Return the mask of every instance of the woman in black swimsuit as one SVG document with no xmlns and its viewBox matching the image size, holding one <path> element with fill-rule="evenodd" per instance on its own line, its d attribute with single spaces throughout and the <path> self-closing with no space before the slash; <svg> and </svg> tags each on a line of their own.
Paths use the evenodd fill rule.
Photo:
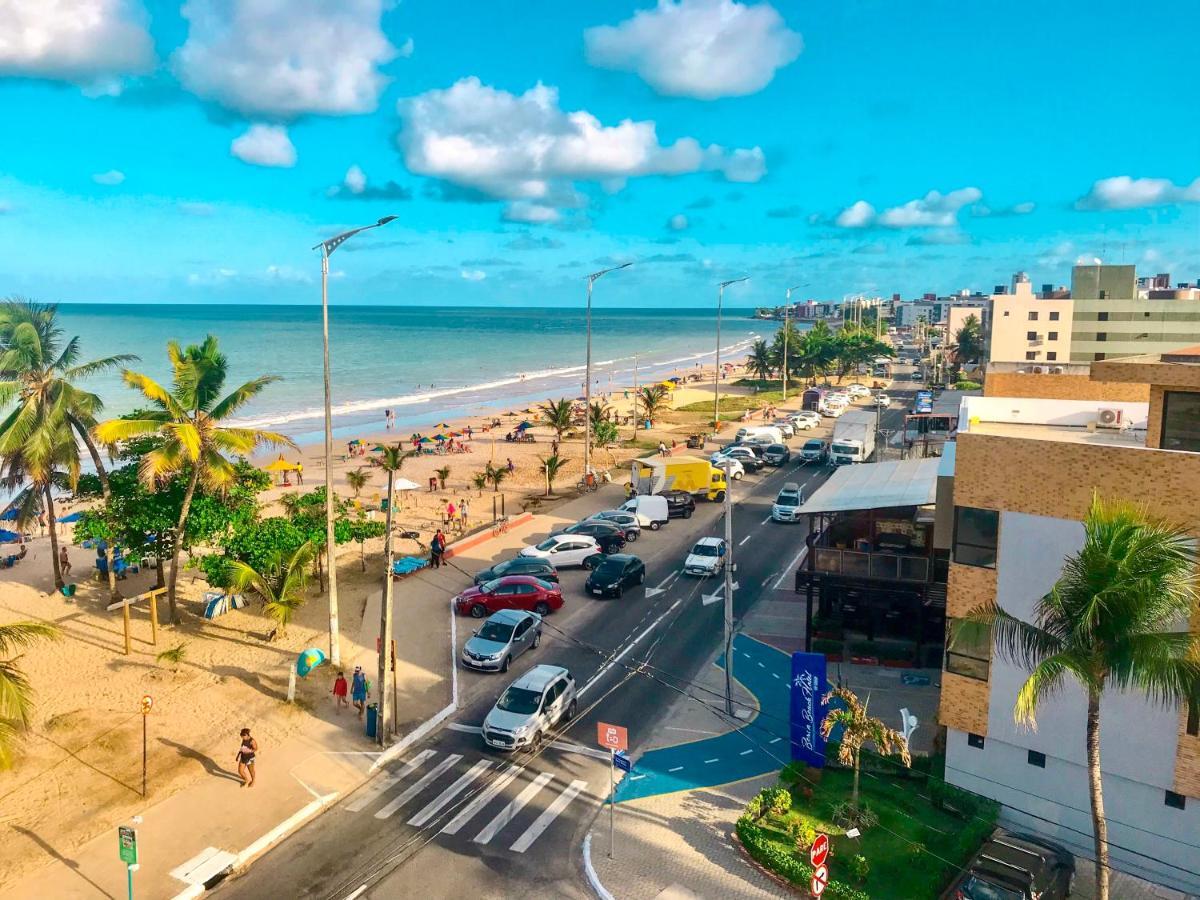
<svg viewBox="0 0 1200 900">
<path fill-rule="evenodd" d="M 238 766 L 238 772 L 243 782 L 243 786 L 253 786 L 255 779 L 254 762 L 258 747 L 256 740 L 252 737 L 249 728 L 243 728 L 240 733 L 241 743 L 239 750 L 236 755 Z"/>
</svg>

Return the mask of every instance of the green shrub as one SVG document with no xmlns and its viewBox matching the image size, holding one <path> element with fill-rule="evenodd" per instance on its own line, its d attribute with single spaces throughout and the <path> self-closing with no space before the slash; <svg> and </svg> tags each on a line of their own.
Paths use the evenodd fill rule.
<svg viewBox="0 0 1200 900">
<path fill-rule="evenodd" d="M 968 380 L 960 380 L 954 386 L 956 390 L 965 391 L 974 390 L 978 390 L 982 388 L 982 384 L 980 383 Z"/>
<path fill-rule="evenodd" d="M 764 806 L 769 814 L 779 818 L 784 815 L 790 810 L 792 803 L 792 796 L 786 788 L 765 789 L 763 793 L 764 797 Z"/>
<path fill-rule="evenodd" d="M 868 830 L 878 824 L 878 817 L 865 802 L 856 807 L 848 801 L 841 801 L 833 805 L 831 817 L 836 824 L 845 829 L 856 827 L 863 831 Z"/>
<path fill-rule="evenodd" d="M 765 830 L 753 823 L 744 815 L 736 824 L 736 834 L 749 855 L 758 863 L 791 883 L 807 887 L 814 871 L 808 864 L 770 839 Z M 870 900 L 869 895 L 841 881 L 830 881 L 823 896 L 832 900 Z"/>
<path fill-rule="evenodd" d="M 789 834 L 793 839 L 797 852 L 806 851 L 811 848 L 816 838 L 817 833 L 816 829 L 809 821 L 797 820 L 789 823 Z"/>
<path fill-rule="evenodd" d="M 827 639 L 815 639 L 812 643 L 813 652 L 818 653 L 832 655 L 841 655 L 843 652 L 843 642 L 839 640 Z"/>
<path fill-rule="evenodd" d="M 851 643 L 851 654 L 863 657 L 879 657 L 882 652 L 882 645 L 874 641 L 857 641 Z"/>
<path fill-rule="evenodd" d="M 862 883 L 866 881 L 870 868 L 869 862 L 863 854 L 857 854 L 850 859 L 849 864 L 849 868 L 852 876 L 857 882 Z"/>
</svg>

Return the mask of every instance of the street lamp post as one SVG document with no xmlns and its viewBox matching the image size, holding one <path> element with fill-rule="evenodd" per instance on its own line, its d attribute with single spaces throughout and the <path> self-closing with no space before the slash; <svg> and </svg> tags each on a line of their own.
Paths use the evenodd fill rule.
<svg viewBox="0 0 1200 900">
<path fill-rule="evenodd" d="M 732 672 L 733 662 L 732 642 L 734 630 L 733 583 L 734 566 L 732 520 L 732 489 L 733 481 L 731 464 L 726 462 L 723 467 L 726 477 L 724 505 L 724 529 L 726 549 L 726 559 L 724 569 L 724 647 L 725 673 L 725 700 L 726 712 L 730 717 L 734 715 L 732 691 L 733 676 Z"/>
<path fill-rule="evenodd" d="M 357 233 L 385 225 L 394 220 L 396 216 L 385 216 L 373 224 L 353 229 L 322 242 L 311 249 L 322 249 L 322 275 L 321 279 L 323 344 L 324 418 L 324 440 L 326 535 L 326 563 L 329 592 L 330 662 L 335 667 L 340 665 L 340 650 L 335 553 L 335 540 L 332 471 L 331 381 L 330 370 L 328 301 L 327 288 L 329 269 L 329 256 L 343 243 Z"/>
<path fill-rule="evenodd" d="M 585 419 L 584 480 L 586 485 L 588 477 L 591 473 L 590 454 L 590 447 L 591 429 L 590 425 L 591 369 L 591 318 L 593 283 L 607 273 L 629 267 L 633 262 L 627 262 L 620 265 L 608 268 L 587 275 L 586 336 L 585 389 Z"/>
<path fill-rule="evenodd" d="M 787 289 L 786 296 L 785 311 L 783 333 L 784 337 L 783 344 L 783 358 L 781 374 L 782 386 L 782 400 L 787 401 L 788 371 L 788 339 L 789 331 L 788 327 L 791 304 L 790 298 L 793 291 L 805 285 L 797 285 Z"/>
<path fill-rule="evenodd" d="M 727 286 L 749 280 L 749 275 L 738 278 L 720 282 L 719 286 L 716 335 L 716 348 L 714 382 L 714 411 L 713 426 L 714 432 L 719 430 L 719 386 L 721 375 L 720 351 L 721 321 L 723 305 L 723 293 Z"/>
</svg>

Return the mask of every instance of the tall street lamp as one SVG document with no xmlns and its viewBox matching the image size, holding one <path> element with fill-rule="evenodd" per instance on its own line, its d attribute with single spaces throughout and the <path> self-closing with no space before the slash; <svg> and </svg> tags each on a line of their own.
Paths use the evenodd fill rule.
<svg viewBox="0 0 1200 900">
<path fill-rule="evenodd" d="M 590 430 L 591 364 L 591 318 L 593 283 L 607 273 L 632 266 L 632 261 L 620 265 L 608 268 L 587 275 L 586 337 L 585 390 L 585 416 L 584 479 L 586 484 L 588 477 L 591 473 L 590 454 Z"/>
<path fill-rule="evenodd" d="M 788 340 L 789 330 L 788 328 L 791 303 L 790 299 L 793 291 L 806 286 L 807 283 L 787 288 L 786 295 L 785 311 L 783 333 L 784 337 L 783 344 L 783 358 L 781 375 L 782 381 L 782 400 L 786 402 L 787 396 L 788 374 Z"/>
<path fill-rule="evenodd" d="M 716 332 L 716 356 L 715 360 L 716 368 L 714 376 L 714 413 L 713 424 L 714 432 L 719 430 L 719 386 L 721 375 L 720 364 L 720 351 L 721 321 L 724 291 L 727 286 L 749 280 L 749 275 L 725 281 L 719 283 L 717 327 Z"/>
<path fill-rule="evenodd" d="M 330 370 L 328 301 L 327 288 L 329 268 L 329 256 L 349 238 L 360 232 L 385 225 L 394 220 L 396 216 L 385 216 L 373 224 L 352 229 L 320 243 L 311 249 L 322 249 L 322 270 L 321 281 L 322 303 L 324 407 L 324 451 L 326 506 L 326 563 L 329 593 L 330 662 L 335 667 L 340 665 L 340 649 L 335 555 L 334 500 L 332 473 L 331 381 Z"/>
</svg>

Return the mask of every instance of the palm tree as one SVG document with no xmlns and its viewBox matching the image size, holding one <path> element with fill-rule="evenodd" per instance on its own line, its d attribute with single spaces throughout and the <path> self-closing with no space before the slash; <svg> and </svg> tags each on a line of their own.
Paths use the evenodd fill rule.
<svg viewBox="0 0 1200 900">
<path fill-rule="evenodd" d="M 487 485 L 489 480 L 486 469 L 485 471 L 475 473 L 471 478 L 471 483 L 481 495 L 482 491 Z"/>
<path fill-rule="evenodd" d="M 486 464 L 483 474 L 486 482 L 492 484 L 494 492 L 498 492 L 499 485 L 509 474 L 508 469 L 504 466 L 495 466 L 490 462 Z"/>
<path fill-rule="evenodd" d="M 769 379 L 775 366 L 770 346 L 762 339 L 758 339 L 753 343 L 747 361 L 747 369 L 760 380 L 765 381 Z"/>
<path fill-rule="evenodd" d="M 963 326 L 954 334 L 952 348 L 960 364 L 979 360 L 984 352 L 983 334 L 979 319 L 973 314 L 967 316 L 963 321 Z"/>
<path fill-rule="evenodd" d="M 1066 559 L 1062 574 L 1050 592 L 1035 603 L 1031 623 L 1015 617 L 992 602 L 975 607 L 956 627 L 952 640 L 985 641 L 990 636 L 997 655 L 1031 673 L 1015 697 L 1014 720 L 1036 729 L 1036 716 L 1041 702 L 1059 691 L 1068 680 L 1077 682 L 1087 694 L 1086 742 L 1099 900 L 1107 900 L 1109 888 L 1107 825 L 1104 808 L 1100 754 L 1100 706 L 1105 691 L 1140 692 L 1156 705 L 1171 706 L 1200 701 L 1200 636 L 1185 629 L 1200 596 L 1195 539 L 1184 529 L 1149 517 L 1143 508 L 1127 503 L 1102 501 L 1096 494 L 1084 522 L 1085 537 L 1080 551 Z"/>
<path fill-rule="evenodd" d="M 54 488 L 68 489 L 74 486 L 79 476 L 79 458 L 77 446 L 68 426 L 61 421 L 57 428 L 43 430 L 39 439 L 45 442 L 41 460 L 35 468 L 30 462 L 30 456 L 25 446 L 8 451 L 3 457 L 0 469 L 0 486 L 15 494 L 7 509 L 16 509 L 16 525 L 22 530 L 40 515 L 47 521 L 55 587 L 61 590 L 65 585 L 61 570 L 53 493 Z"/>
<path fill-rule="evenodd" d="M 8 658 L 0 658 L 0 768 L 8 768 L 12 761 L 12 747 L 16 737 L 18 724 L 21 728 L 28 728 L 33 708 L 33 692 L 28 680 L 18 666 L 20 656 L 8 657 L 14 650 L 31 645 L 40 640 L 55 640 L 61 634 L 56 627 L 48 623 L 29 621 L 21 621 L 0 626 L 0 654 Z"/>
<path fill-rule="evenodd" d="M 853 692 L 845 688 L 834 688 L 822 700 L 827 706 L 835 699 L 842 705 L 830 708 L 820 726 L 823 739 L 828 739 L 833 729 L 840 726 L 842 730 L 838 751 L 838 760 L 843 766 L 853 766 L 853 781 L 851 805 L 855 810 L 859 809 L 861 753 L 864 743 L 872 743 L 880 755 L 889 756 L 897 753 L 906 767 L 912 764 L 907 742 L 901 734 L 888 726 L 882 720 L 868 716 L 869 696 L 867 702 L 861 702 Z"/>
<path fill-rule="evenodd" d="M 556 478 L 568 460 L 557 454 L 544 458 L 540 458 L 542 471 L 546 478 L 546 498 L 552 495 L 553 484 Z"/>
<path fill-rule="evenodd" d="M 368 472 L 361 468 L 347 472 L 346 477 L 347 484 L 353 492 L 354 497 L 357 499 L 360 495 L 361 491 L 365 488 L 369 481 L 369 476 Z"/>
<path fill-rule="evenodd" d="M 542 416 L 542 422 L 550 427 L 555 431 L 557 439 L 561 444 L 564 433 L 571 428 L 573 415 L 572 405 L 571 401 L 564 398 L 557 401 L 549 400 L 539 406 Z"/>
<path fill-rule="evenodd" d="M 435 470 L 435 474 L 439 481 L 440 488 L 445 491 L 445 483 L 451 472 L 449 465 L 443 466 Z"/>
<path fill-rule="evenodd" d="M 638 398 L 640 404 L 645 411 L 645 417 L 653 422 L 658 411 L 666 404 L 668 396 L 666 388 L 660 384 L 655 384 L 639 389 Z"/>
<path fill-rule="evenodd" d="M 105 503 L 111 502 L 111 490 L 105 465 L 90 431 L 103 404 L 97 395 L 77 388 L 75 382 L 137 359 L 131 355 L 121 355 L 80 363 L 80 338 L 63 339 L 63 332 L 57 322 L 57 306 L 38 304 L 19 298 L 11 298 L 0 304 L 0 406 L 15 399 L 17 406 L 0 425 L 0 456 L 6 457 L 23 447 L 23 468 L 43 495 L 52 536 L 52 553 L 56 587 L 63 584 L 57 552 L 51 484 L 51 457 L 57 457 L 57 465 L 69 475 L 72 489 L 79 470 L 78 449 L 72 431 L 83 441 L 94 464 Z M 104 542 L 111 600 L 118 600 L 112 541 Z"/>
<path fill-rule="evenodd" d="M 250 591 L 258 595 L 263 602 L 266 615 L 278 623 L 281 633 L 285 632 L 295 614 L 305 602 L 304 590 L 308 583 L 312 566 L 317 552 L 317 546 L 311 541 L 307 541 L 294 551 L 288 552 L 277 550 L 270 554 L 261 572 L 243 561 L 231 560 L 227 567 L 229 582 L 235 590 Z"/>
<path fill-rule="evenodd" d="M 383 745 L 387 722 L 392 718 L 390 693 L 386 688 L 391 677 L 390 664 L 390 643 L 393 630 L 393 533 L 394 504 L 393 499 L 395 477 L 411 454 L 403 450 L 401 443 L 385 447 L 369 462 L 387 473 L 387 494 L 388 500 L 386 516 L 385 545 L 384 595 L 381 611 L 378 667 L 379 671 L 380 720 L 377 729 L 378 742 Z M 443 470 L 438 470 L 437 474 L 444 485 Z M 448 476 L 449 470 L 446 466 L 444 470 Z"/>
<path fill-rule="evenodd" d="M 139 474 L 144 484 L 152 485 L 186 472 L 187 484 L 174 536 L 167 588 L 172 624 L 180 623 L 176 601 L 179 554 L 193 497 L 198 484 L 214 492 L 222 492 L 235 478 L 234 468 L 225 453 L 248 455 L 261 445 L 295 448 L 293 442 L 283 434 L 255 429 L 220 425 L 278 377 L 265 375 L 249 381 L 222 397 L 228 369 L 227 357 L 219 351 L 217 339 L 209 334 L 202 344 L 182 348 L 175 340 L 166 345 L 174 377 L 170 391 L 146 375 L 125 369 L 124 381 L 141 392 L 153 408 L 138 419 L 115 419 L 96 425 L 95 432 L 100 441 L 109 445 L 134 437 L 157 433 L 164 444 L 143 456 Z"/>
</svg>

